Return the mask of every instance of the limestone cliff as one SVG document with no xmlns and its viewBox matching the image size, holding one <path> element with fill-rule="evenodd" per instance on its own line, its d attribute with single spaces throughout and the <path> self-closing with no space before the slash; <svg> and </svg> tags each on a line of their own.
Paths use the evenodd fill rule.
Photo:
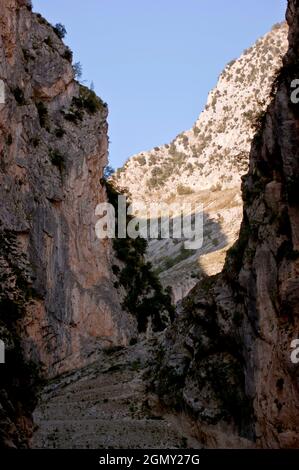
<svg viewBox="0 0 299 470">
<path fill-rule="evenodd" d="M 291 340 L 298 338 L 299 272 L 299 211 L 298 204 L 299 160 L 299 107 L 291 101 L 291 82 L 299 77 L 299 1 L 289 0 L 287 14 L 289 28 L 289 49 L 273 89 L 273 98 L 265 115 L 260 119 L 259 128 L 251 147 L 249 172 L 243 180 L 244 215 L 239 239 L 228 254 L 223 272 L 198 284 L 185 300 L 174 327 L 168 331 L 161 345 L 155 385 L 163 403 L 184 412 L 191 420 L 194 433 L 205 447 L 261 447 L 286 448 L 299 446 L 299 413 L 298 367 L 291 362 Z"/>
<path fill-rule="evenodd" d="M 269 104 L 272 84 L 277 71 L 282 66 L 282 58 L 287 50 L 287 24 L 283 23 L 272 26 L 272 30 L 260 39 L 237 59 L 228 64 L 220 76 L 216 86 L 209 94 L 206 106 L 191 130 L 181 133 L 169 144 L 157 147 L 148 152 L 143 152 L 130 158 L 121 169 L 117 170 L 112 180 L 119 186 L 126 188 L 134 201 L 144 200 L 151 201 L 162 200 L 167 202 L 203 204 L 206 220 L 203 246 L 196 251 L 184 250 L 183 240 L 152 240 L 149 245 L 148 258 L 156 268 L 163 286 L 172 286 L 174 302 L 181 300 L 204 275 L 212 275 L 220 272 L 223 267 L 226 252 L 238 237 L 242 216 L 242 201 L 240 195 L 241 176 L 247 172 L 251 144 L 259 118 Z"/>
<path fill-rule="evenodd" d="M 26 445 L 26 439 L 31 432 L 30 413 L 34 405 L 32 367 L 28 368 L 29 360 L 38 366 L 38 374 L 49 377 L 90 362 L 99 347 L 126 344 L 135 331 L 135 322 L 122 309 L 114 285 L 115 280 L 111 270 L 112 248 L 110 242 L 97 240 L 95 233 L 95 209 L 98 203 L 106 200 L 106 190 L 100 183 L 107 160 L 107 107 L 92 91 L 75 82 L 71 51 L 62 42 L 56 30 L 39 15 L 33 13 L 30 2 L 25 0 L 2 0 L 0 4 L 0 77 L 5 87 L 5 103 L 0 105 L 0 318 L 0 336 L 6 343 L 5 373 L 1 373 L 0 400 L 1 404 L 0 423 L 6 445 Z"/>
<path fill-rule="evenodd" d="M 261 113 L 265 111 L 269 102 L 272 83 L 277 70 L 281 67 L 283 57 L 287 50 L 287 24 L 283 23 L 273 26 L 271 31 L 259 39 L 237 59 L 230 62 L 220 75 L 215 87 L 209 94 L 205 108 L 199 116 L 192 129 L 181 133 L 169 143 L 130 157 L 122 168 L 118 169 L 113 178 L 120 187 L 128 188 L 133 200 L 165 200 L 190 193 L 213 189 L 223 189 L 240 187 L 240 178 L 248 169 L 248 159 L 256 123 Z"/>
</svg>

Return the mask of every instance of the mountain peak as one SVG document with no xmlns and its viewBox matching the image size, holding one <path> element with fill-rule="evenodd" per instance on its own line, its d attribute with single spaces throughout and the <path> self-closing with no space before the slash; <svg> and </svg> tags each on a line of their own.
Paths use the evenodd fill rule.
<svg viewBox="0 0 299 470">
<path fill-rule="evenodd" d="M 250 147 L 260 116 L 265 112 L 269 103 L 272 86 L 275 75 L 282 65 L 282 59 L 287 50 L 287 23 L 275 24 L 270 32 L 261 38 L 251 47 L 245 50 L 239 59 L 231 61 L 220 75 L 216 87 L 209 93 L 206 105 L 192 129 L 181 133 L 170 143 L 133 156 L 115 174 L 114 181 L 118 187 L 127 188 L 134 200 L 165 200 L 178 194 L 196 192 L 208 189 L 232 188 L 240 185 L 240 177 L 247 171 Z"/>
</svg>

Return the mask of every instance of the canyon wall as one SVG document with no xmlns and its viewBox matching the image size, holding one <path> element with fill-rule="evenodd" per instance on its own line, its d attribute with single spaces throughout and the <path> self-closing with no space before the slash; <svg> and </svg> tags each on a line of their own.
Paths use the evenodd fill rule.
<svg viewBox="0 0 299 470">
<path fill-rule="evenodd" d="M 107 160 L 107 106 L 91 91 L 74 80 L 71 51 L 61 42 L 61 33 L 39 15 L 33 13 L 30 2 L 23 0 L 2 0 L 0 6 L 0 76 L 5 88 L 5 103 L 0 105 L 0 302 L 0 334 L 6 345 L 6 364 L 2 365 L 1 402 L 0 423 L 9 445 L 26 445 L 26 434 L 30 433 L 30 411 L 34 405 L 34 395 L 30 388 L 34 381 L 32 374 L 34 364 L 38 367 L 37 376 L 51 377 L 71 369 L 83 366 L 93 360 L 98 348 L 127 344 L 137 327 L 129 314 L 124 313 L 113 285 L 115 280 L 111 270 L 112 248 L 110 242 L 97 240 L 95 233 L 95 209 L 98 203 L 106 201 L 106 190 L 100 183 Z"/>
<path fill-rule="evenodd" d="M 185 299 L 173 327 L 168 330 L 161 344 L 157 359 L 158 363 L 154 384 L 163 404 L 187 416 L 192 424 L 194 434 L 205 447 L 239 447 L 290 448 L 299 446 L 299 397 L 298 366 L 291 361 L 291 342 L 298 337 L 299 325 L 299 206 L 298 192 L 299 176 L 299 106 L 291 101 L 292 81 L 299 78 L 299 1 L 289 0 L 287 14 L 289 28 L 289 50 L 273 87 L 272 100 L 265 115 L 260 118 L 259 125 L 251 148 L 249 173 L 243 179 L 242 191 L 244 204 L 243 221 L 238 241 L 230 250 L 222 273 L 199 283 Z"/>
</svg>

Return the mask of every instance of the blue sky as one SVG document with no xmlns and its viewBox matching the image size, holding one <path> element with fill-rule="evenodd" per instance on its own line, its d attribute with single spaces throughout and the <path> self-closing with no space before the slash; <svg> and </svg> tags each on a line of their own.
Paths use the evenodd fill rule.
<svg viewBox="0 0 299 470">
<path fill-rule="evenodd" d="M 286 0 L 166 0 L 70 0 L 33 0 L 34 10 L 40 12 L 53 24 L 60 22 L 65 25 L 68 33 L 65 42 L 73 49 L 75 62 L 80 61 L 83 67 L 83 78 L 87 85 L 94 81 L 95 91 L 109 104 L 110 163 L 115 167 L 121 166 L 127 158 L 136 153 L 170 141 L 179 133 L 191 127 L 205 104 L 207 96 L 227 62 L 237 57 L 259 37 L 268 31 L 273 24 L 285 18 Z"/>
</svg>

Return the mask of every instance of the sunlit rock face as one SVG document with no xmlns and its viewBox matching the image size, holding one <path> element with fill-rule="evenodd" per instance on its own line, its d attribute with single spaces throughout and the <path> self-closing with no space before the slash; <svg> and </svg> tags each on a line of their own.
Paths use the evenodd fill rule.
<svg viewBox="0 0 299 470">
<path fill-rule="evenodd" d="M 272 30 L 241 55 L 241 57 L 227 65 L 219 78 L 216 86 L 209 94 L 206 106 L 191 130 L 181 133 L 171 143 L 134 156 L 113 176 L 113 180 L 120 188 L 126 188 L 133 201 L 162 201 L 172 204 L 192 203 L 194 207 L 203 203 L 205 220 L 204 229 L 204 244 L 199 250 L 184 251 L 183 240 L 152 240 L 149 246 L 148 257 L 158 272 L 162 285 L 172 287 L 174 303 L 184 298 L 197 282 L 205 276 L 219 273 L 223 267 L 226 252 L 237 239 L 242 218 L 243 206 L 240 192 L 241 176 L 247 172 L 251 143 L 261 116 L 268 106 L 274 77 L 282 64 L 282 58 L 287 50 L 287 39 L 288 27 L 285 22 L 274 26 Z"/>
<path fill-rule="evenodd" d="M 7 362 L 17 348 L 20 354 L 13 372 L 8 370 L 0 400 L 4 410 L 12 406 L 8 415 L 1 411 L 2 428 L 7 445 L 26 445 L 26 439 L 30 433 L 30 410 L 34 404 L 26 397 L 25 373 L 21 378 L 21 363 L 30 360 L 37 365 L 41 374 L 50 377 L 71 369 L 80 367 L 91 361 L 100 347 L 126 344 L 135 332 L 135 324 L 122 310 L 113 284 L 114 280 L 111 271 L 112 244 L 97 239 L 95 233 L 95 209 L 98 203 L 106 201 L 106 193 L 100 182 L 107 159 L 107 106 L 91 92 L 74 81 L 71 51 L 65 46 L 52 26 L 39 15 L 33 13 L 30 2 L 17 0 L 2 0 L 0 6 L 0 78 L 5 84 L 5 104 L 0 104 L 0 221 L 1 225 L 0 272 L 1 279 L 0 302 L 1 337 L 7 341 Z M 12 396 L 14 388 L 23 383 L 23 392 L 16 403 L 9 404 L 6 392 Z M 22 400 L 26 401 L 22 415 Z M 14 385 L 11 374 L 15 374 Z"/>
</svg>

